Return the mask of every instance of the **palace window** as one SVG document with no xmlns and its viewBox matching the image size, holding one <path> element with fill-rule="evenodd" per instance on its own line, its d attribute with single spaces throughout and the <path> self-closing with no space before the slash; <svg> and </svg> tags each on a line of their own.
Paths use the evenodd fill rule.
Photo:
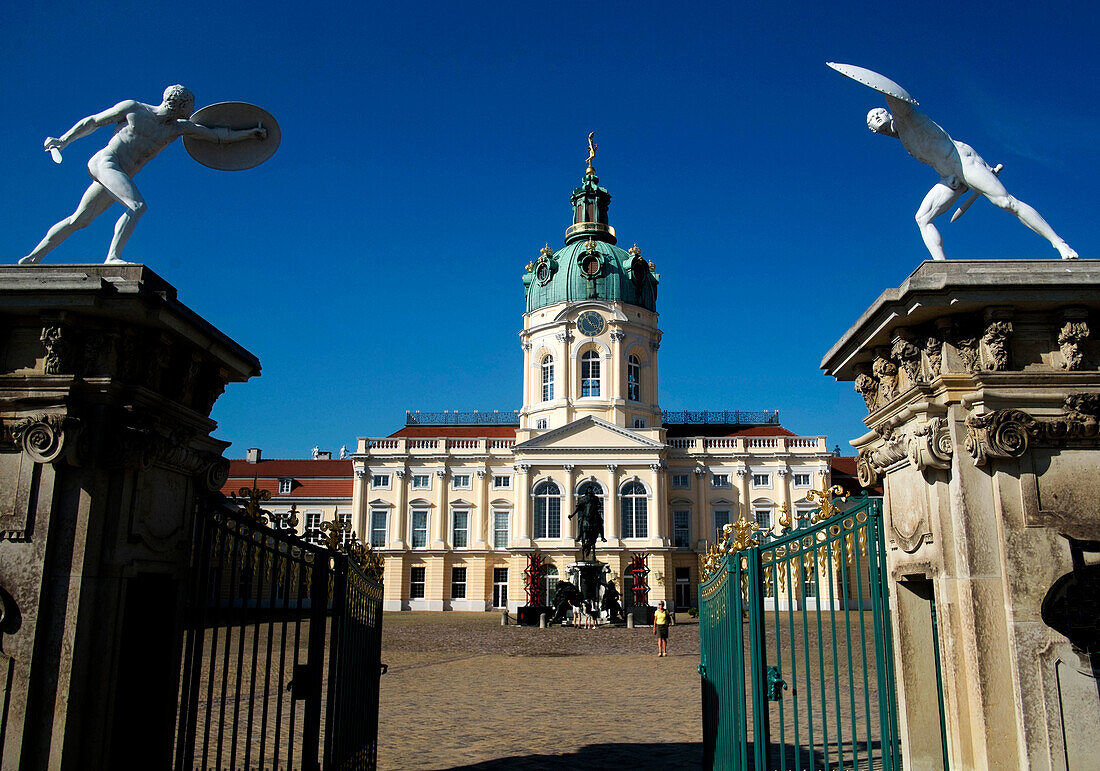
<svg viewBox="0 0 1100 771">
<path fill-rule="evenodd" d="M 371 512 L 371 524 L 370 545 L 375 548 L 384 547 L 386 542 L 387 516 L 387 511 L 384 509 L 373 509 Z"/>
<path fill-rule="evenodd" d="M 561 538 L 561 505 L 560 490 L 554 482 L 545 481 L 536 486 L 534 493 L 534 535 L 535 539 L 544 538 Z"/>
<path fill-rule="evenodd" d="M 278 490 L 279 494 L 288 494 L 291 492 L 293 484 L 293 480 L 288 478 L 281 478 L 278 482 L 279 485 Z"/>
<path fill-rule="evenodd" d="M 647 499 L 646 490 L 640 482 L 629 482 L 622 488 L 621 499 L 622 538 L 644 538 L 648 537 Z"/>
<path fill-rule="evenodd" d="M 754 511 L 754 517 L 758 525 L 769 530 L 772 528 L 772 509 L 765 507 L 757 507 Z"/>
<path fill-rule="evenodd" d="M 412 512 L 412 548 L 425 548 L 427 544 L 428 512 L 426 509 L 414 509 Z"/>
<path fill-rule="evenodd" d="M 536 421 L 536 429 L 548 429 L 548 418 L 538 418 Z"/>
<path fill-rule="evenodd" d="M 344 514 L 336 514 L 336 522 L 341 526 L 340 535 L 340 543 L 345 546 L 352 540 L 351 515 L 349 512 Z"/>
<path fill-rule="evenodd" d="M 505 475 L 494 475 L 493 480 L 493 488 L 497 490 L 506 489 L 511 489 L 511 476 Z"/>
<path fill-rule="evenodd" d="M 690 474 L 671 474 L 671 487 L 677 489 L 688 489 L 690 486 Z"/>
<path fill-rule="evenodd" d="M 632 401 L 640 401 L 640 363 L 638 358 L 631 354 L 628 358 L 627 374 L 628 376 L 628 399 Z"/>
<path fill-rule="evenodd" d="M 465 510 L 454 510 L 452 513 L 452 546 L 455 548 L 466 548 L 468 544 L 469 518 L 469 511 Z"/>
<path fill-rule="evenodd" d="M 412 477 L 412 488 L 415 490 L 423 490 L 430 489 L 430 474 L 414 474 Z"/>
<path fill-rule="evenodd" d="M 453 567 L 451 574 L 451 599 L 466 599 L 467 570 L 466 567 Z"/>
<path fill-rule="evenodd" d="M 553 355 L 548 355 L 543 358 L 541 365 L 542 393 L 542 402 L 551 401 L 554 397 L 554 390 Z"/>
<path fill-rule="evenodd" d="M 494 518 L 493 543 L 494 548 L 503 548 L 507 547 L 509 539 L 509 528 L 510 512 L 507 510 L 496 510 L 492 513 Z"/>
<path fill-rule="evenodd" d="M 677 510 L 673 512 L 673 524 L 674 546 L 677 548 L 690 548 L 690 511 L 686 510 Z"/>
<path fill-rule="evenodd" d="M 731 512 L 727 509 L 715 509 L 713 512 L 713 522 L 716 535 L 715 539 L 720 541 L 721 535 L 721 529 L 727 524 L 731 524 Z"/>
<path fill-rule="evenodd" d="M 426 567 L 412 567 L 410 571 L 410 599 L 421 599 L 425 597 L 426 571 Z"/>
<path fill-rule="evenodd" d="M 633 420 L 633 427 L 636 429 L 642 429 L 647 428 L 647 419 L 643 417 L 635 417 Z"/>
<path fill-rule="evenodd" d="M 768 473 L 752 473 L 752 486 L 755 488 L 767 488 L 771 486 L 771 475 Z"/>
<path fill-rule="evenodd" d="M 304 535 L 307 541 L 314 544 L 321 544 L 321 534 L 320 527 L 322 516 L 320 512 L 307 512 L 306 515 Z"/>
<path fill-rule="evenodd" d="M 471 489 L 471 478 L 469 474 L 457 474 L 452 476 L 452 485 L 454 489 Z"/>
<path fill-rule="evenodd" d="M 374 474 L 372 478 L 372 488 L 377 489 L 390 489 L 391 479 L 390 474 L 386 474 Z"/>
<path fill-rule="evenodd" d="M 793 483 L 795 487 L 809 487 L 811 483 L 811 475 L 808 473 L 793 473 Z"/>
<path fill-rule="evenodd" d="M 581 356 L 581 397 L 598 397 L 600 393 L 600 361 L 599 352 L 590 349 Z"/>
<path fill-rule="evenodd" d="M 730 480 L 730 476 L 728 473 L 720 474 L 716 473 L 712 475 L 712 487 L 717 488 L 727 488 L 731 487 Z"/>
</svg>

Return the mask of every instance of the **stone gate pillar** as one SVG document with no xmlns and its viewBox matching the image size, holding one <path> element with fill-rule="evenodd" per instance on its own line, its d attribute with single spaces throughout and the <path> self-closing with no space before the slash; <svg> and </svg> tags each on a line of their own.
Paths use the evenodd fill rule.
<svg viewBox="0 0 1100 771">
<path fill-rule="evenodd" d="M 168 767 L 176 708 L 184 590 L 196 498 L 219 489 L 227 476 L 226 444 L 209 436 L 216 425 L 208 415 L 227 382 L 242 382 L 260 373 L 258 360 L 177 300 L 175 289 L 141 264 L 109 265 L 0 266 L 0 687 L 0 765 L 3 769 Z"/>
<path fill-rule="evenodd" d="M 899 288 L 885 291 L 823 358 L 822 369 L 840 380 L 852 381 L 866 403 L 868 434 L 856 440 L 860 481 L 866 486 L 882 478 L 903 755 L 908 768 L 943 768 L 936 653 L 941 673 L 949 768 L 1094 768 L 1100 721 L 1095 652 L 1100 584 L 1086 566 L 1089 543 L 1100 539 L 1100 261 L 925 261 Z"/>
</svg>

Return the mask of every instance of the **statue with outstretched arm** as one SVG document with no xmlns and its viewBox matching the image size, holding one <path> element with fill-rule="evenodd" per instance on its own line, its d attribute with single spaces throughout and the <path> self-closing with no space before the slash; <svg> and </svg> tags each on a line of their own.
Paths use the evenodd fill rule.
<svg viewBox="0 0 1100 771">
<path fill-rule="evenodd" d="M 915 108 L 916 102 L 905 90 L 889 79 L 875 72 L 851 65 L 829 63 L 830 67 L 884 94 L 889 109 L 874 108 L 867 114 L 867 126 L 872 132 L 898 138 L 912 156 L 936 170 L 941 179 L 926 195 L 916 214 L 916 220 L 925 244 L 933 259 L 946 259 L 940 234 L 932 221 L 950 209 L 953 203 L 970 189 L 982 195 L 995 205 L 1013 214 L 1026 226 L 1049 241 L 1064 259 L 1075 259 L 1079 256 L 1050 226 L 1034 208 L 1010 195 L 992 168 L 967 144 L 954 140 L 938 125 L 926 115 Z"/>
<path fill-rule="evenodd" d="M 194 106 L 194 95 L 182 85 L 172 85 L 165 90 L 161 105 L 153 106 L 130 100 L 121 102 L 109 109 L 80 121 L 60 138 L 47 138 L 44 148 L 58 160 L 60 151 L 73 141 L 88 135 L 103 126 L 115 124 L 114 134 L 108 144 L 88 161 L 88 170 L 93 180 L 73 214 L 54 225 L 30 254 L 19 260 L 19 264 L 35 264 L 76 230 L 86 227 L 116 200 L 126 209 L 116 224 L 106 263 L 123 263 L 120 254 L 147 206 L 132 178 L 145 164 L 176 139 L 183 136 L 220 144 L 236 143 L 248 139 L 264 139 L 268 133 L 262 126 L 241 130 L 208 127 L 188 120 Z"/>
</svg>

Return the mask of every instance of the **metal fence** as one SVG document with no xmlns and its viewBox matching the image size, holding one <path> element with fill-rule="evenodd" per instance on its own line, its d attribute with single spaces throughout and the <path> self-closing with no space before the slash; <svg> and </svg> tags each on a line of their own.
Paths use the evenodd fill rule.
<svg viewBox="0 0 1100 771">
<path fill-rule="evenodd" d="M 351 555 L 300 540 L 292 530 L 274 529 L 223 502 L 202 507 L 196 518 L 184 637 L 174 761 L 175 769 L 329 768 L 346 769 L 374 768 L 376 762 L 377 722 L 381 634 L 381 583 L 363 571 Z"/>
<path fill-rule="evenodd" d="M 663 424 L 712 425 L 779 425 L 779 415 L 778 410 L 772 412 L 766 411 L 743 411 L 735 410 L 713 411 L 665 411 L 662 415 Z"/>
<path fill-rule="evenodd" d="M 720 555 L 700 589 L 701 676 L 705 767 L 728 769 L 828 770 L 837 769 L 901 769 L 880 499 L 863 498 L 854 508 L 819 522 L 820 511 L 812 513 L 808 526 L 792 530 L 783 536 Z"/>
<path fill-rule="evenodd" d="M 494 425 L 517 426 L 520 422 L 518 411 L 447 411 L 437 412 L 406 411 L 406 425 Z"/>
</svg>

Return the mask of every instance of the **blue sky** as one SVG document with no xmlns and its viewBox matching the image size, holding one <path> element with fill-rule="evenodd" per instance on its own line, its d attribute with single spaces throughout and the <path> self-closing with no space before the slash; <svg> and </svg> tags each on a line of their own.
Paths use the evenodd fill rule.
<svg viewBox="0 0 1100 771">
<path fill-rule="evenodd" d="M 818 370 L 822 355 L 884 288 L 896 286 L 927 256 L 911 217 L 937 175 L 864 127 L 864 116 L 881 98 L 824 66 L 828 59 L 880 70 L 904 86 L 946 130 L 996 164 L 1010 192 L 1036 207 L 1083 257 L 1100 257 L 1100 218 L 1096 218 L 1098 13 L 1093 4 L 914 4 L 911 11 L 844 2 L 718 5 L 493 3 L 190 3 L 185 7 L 131 3 L 13 4 L 0 31 L 0 83 L 8 109 L 0 133 L 10 171 L 0 182 L 0 259 L 13 263 L 75 206 L 88 182 L 84 164 L 109 138 L 107 128 L 70 146 L 60 167 L 41 151 L 43 137 L 60 135 L 81 118 L 129 97 L 156 104 L 165 86 L 179 81 L 194 90 L 199 105 L 235 100 L 257 103 L 276 116 L 284 133 L 280 150 L 267 164 L 245 172 L 216 172 L 193 162 L 177 142 L 136 177 L 149 208 L 125 252 L 175 284 L 182 300 L 261 358 L 263 376 L 229 388 L 213 411 L 232 458 L 257 445 L 270 457 L 303 457 L 315 444 L 332 449 L 400 428 L 406 409 L 514 409 L 520 407 L 522 272 L 546 241 L 558 248 L 570 219 L 569 194 L 583 176 L 587 132 L 596 130 L 598 174 L 612 195 L 611 220 L 626 248 L 636 242 L 660 271 L 661 403 L 665 409 L 779 409 L 786 427 L 843 445 L 864 432 L 862 398 Z M 1056 258 L 1052 247 L 983 200 L 956 224 L 942 223 L 949 258 Z M 47 257 L 50 262 L 102 262 L 118 207 Z"/>
</svg>

